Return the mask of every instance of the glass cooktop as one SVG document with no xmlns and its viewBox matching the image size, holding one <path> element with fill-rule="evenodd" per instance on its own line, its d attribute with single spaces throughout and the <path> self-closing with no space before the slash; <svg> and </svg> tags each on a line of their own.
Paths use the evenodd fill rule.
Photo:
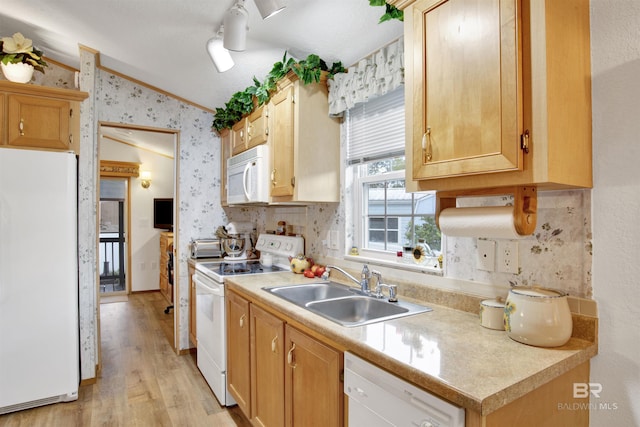
<svg viewBox="0 0 640 427">
<path fill-rule="evenodd" d="M 257 260 L 232 261 L 222 260 L 219 261 L 215 261 L 199 263 L 196 264 L 196 270 L 200 271 L 205 274 L 218 280 L 223 277 L 236 275 L 268 273 L 284 271 L 284 269 L 275 265 L 268 267 L 264 266 Z"/>
</svg>

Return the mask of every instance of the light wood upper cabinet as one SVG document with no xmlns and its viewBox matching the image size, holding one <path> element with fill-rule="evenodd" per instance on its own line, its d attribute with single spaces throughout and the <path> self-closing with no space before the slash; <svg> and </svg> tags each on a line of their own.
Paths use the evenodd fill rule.
<svg viewBox="0 0 640 427">
<path fill-rule="evenodd" d="M 303 204 L 319 202 L 339 202 L 340 167 L 339 150 L 340 132 L 338 119 L 329 118 L 326 81 L 304 85 L 293 72 L 289 73 L 277 83 L 277 89 L 267 104 L 259 107 L 232 127 L 230 134 L 231 155 L 235 155 L 261 144 L 268 144 L 270 153 L 271 204 Z"/>
<path fill-rule="evenodd" d="M 231 136 L 231 151 L 232 155 L 236 155 L 246 150 L 247 149 L 246 136 L 246 123 L 248 119 L 244 118 L 235 124 L 232 128 L 230 132 Z"/>
<path fill-rule="evenodd" d="M 227 382 L 228 390 L 234 398 L 244 413 L 249 416 L 251 408 L 251 387 L 250 364 L 250 324 L 249 301 L 230 291 L 226 296 L 227 326 Z"/>
<path fill-rule="evenodd" d="M 294 166 L 294 126 L 295 104 L 294 100 L 295 86 L 289 83 L 271 98 L 272 120 L 271 169 L 271 197 L 284 197 L 291 198 L 294 194 L 295 177 Z"/>
<path fill-rule="evenodd" d="M 0 109 L 1 117 L 0 134 L 1 144 L 13 147 L 47 149 L 79 152 L 79 103 L 89 95 L 84 92 L 33 85 L 29 85 L 0 81 Z"/>
<path fill-rule="evenodd" d="M 518 117 L 521 99 L 517 92 L 520 87 L 517 45 L 519 40 L 515 5 L 513 0 L 490 2 L 483 0 L 450 0 L 443 2 L 423 0 L 416 3 L 414 10 L 414 25 L 419 22 L 423 36 L 413 42 L 418 44 L 423 60 L 419 71 L 414 67 L 415 88 L 418 81 L 422 84 L 420 102 L 413 102 L 414 129 L 412 134 L 413 158 L 413 178 L 420 179 L 522 169 L 522 158 L 520 147 L 521 121 Z"/>
<path fill-rule="evenodd" d="M 537 185 L 541 190 L 592 186 L 591 157 L 591 122 L 589 0 L 570 0 L 559 2 L 520 0 L 499 0 L 492 2 L 480 0 L 388 0 L 405 10 L 405 57 L 406 127 L 407 187 L 412 190 L 464 190 L 516 185 Z"/>
<path fill-rule="evenodd" d="M 266 427 L 271 426 L 276 427 L 284 425 L 285 411 L 283 397 L 285 393 L 284 388 L 284 350 L 285 338 L 284 321 L 269 313 L 252 303 L 250 310 L 251 316 L 251 420 L 253 425 Z"/>
<path fill-rule="evenodd" d="M 222 206 L 228 206 L 227 199 L 227 161 L 231 154 L 231 132 L 227 129 L 222 129 L 220 132 L 221 147 L 220 150 L 221 154 L 220 175 L 220 197 Z"/>
<path fill-rule="evenodd" d="M 272 186 L 271 193 L 272 203 L 339 202 L 339 178 L 340 174 L 339 143 L 340 133 L 338 121 L 328 115 L 327 87 L 325 82 L 305 85 L 291 72 L 278 83 L 278 91 L 270 100 L 270 140 L 272 164 Z"/>
<path fill-rule="evenodd" d="M 269 109 L 267 105 L 262 105 L 252 112 L 247 118 L 246 122 L 247 130 L 246 129 L 247 137 L 247 150 L 261 144 L 267 143 L 269 132 L 269 125 L 268 121 L 269 115 Z"/>
</svg>

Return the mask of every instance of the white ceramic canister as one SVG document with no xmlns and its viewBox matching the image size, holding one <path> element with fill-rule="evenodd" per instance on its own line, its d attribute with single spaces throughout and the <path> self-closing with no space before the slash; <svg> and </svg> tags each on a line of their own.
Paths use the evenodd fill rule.
<svg viewBox="0 0 640 427">
<path fill-rule="evenodd" d="M 504 331 L 504 314 L 505 302 L 500 298 L 496 299 L 481 301 L 479 316 L 481 325 L 486 328 Z"/>
<path fill-rule="evenodd" d="M 567 294 L 556 290 L 533 286 L 535 287 L 515 287 L 510 289 L 504 309 L 504 322 L 507 333 L 510 338 L 521 343 L 542 347 L 555 347 L 564 345 L 571 338 L 572 328 L 572 319 L 567 299 Z"/>
<path fill-rule="evenodd" d="M 273 258 L 272 254 L 267 253 L 263 253 L 262 255 L 261 253 L 260 263 L 265 267 L 271 267 L 273 264 Z"/>
</svg>

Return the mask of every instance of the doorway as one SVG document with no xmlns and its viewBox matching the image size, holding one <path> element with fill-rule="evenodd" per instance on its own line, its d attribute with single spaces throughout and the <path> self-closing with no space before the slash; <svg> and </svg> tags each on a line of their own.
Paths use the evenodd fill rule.
<svg viewBox="0 0 640 427">
<path fill-rule="evenodd" d="M 108 122 L 100 122 L 98 126 L 98 147 L 101 179 L 98 191 L 100 207 L 111 210 L 111 225 L 124 220 L 124 236 L 120 236 L 115 230 L 110 236 L 114 246 L 118 246 L 118 257 L 123 252 L 119 249 L 124 248 L 125 258 L 123 262 L 116 261 L 115 248 L 112 260 L 108 258 L 110 270 L 114 264 L 126 266 L 124 278 L 129 294 L 141 292 L 151 292 L 159 290 L 159 277 L 166 267 L 160 258 L 160 235 L 163 230 L 158 228 L 154 216 L 154 199 L 173 198 L 178 206 L 178 195 L 176 191 L 178 179 L 178 165 L 175 154 L 179 152 L 179 131 L 175 130 Z M 105 197 L 103 193 L 104 189 L 102 182 L 107 177 L 109 182 L 125 181 L 127 190 L 124 204 L 120 196 Z M 164 317 L 169 318 L 173 326 L 172 331 L 178 330 L 179 305 L 168 314 L 160 313 Z M 100 335 L 100 311 L 98 307 L 98 360 L 100 365 L 101 356 Z M 97 274 L 101 279 L 106 266 L 101 258 L 97 267 Z M 113 280 L 121 280 L 119 271 L 113 268 L 111 274 L 107 274 Z M 178 237 L 177 232 L 174 237 L 175 249 L 173 255 L 178 260 Z M 171 290 L 175 301 L 179 298 L 177 286 L 173 286 Z M 175 262 L 173 276 L 179 278 L 179 265 Z M 171 343 L 174 349 L 177 348 L 177 335 L 175 332 Z M 174 208 L 174 224 L 178 223 L 178 210 Z M 98 241 L 97 245 L 104 244 Z"/>
<path fill-rule="evenodd" d="M 128 276 L 128 268 L 129 252 L 127 243 L 128 229 L 127 213 L 129 209 L 128 186 L 129 178 L 100 178 L 100 199 L 98 215 L 99 221 L 99 276 L 100 297 L 106 296 L 127 295 L 130 291 Z"/>
</svg>

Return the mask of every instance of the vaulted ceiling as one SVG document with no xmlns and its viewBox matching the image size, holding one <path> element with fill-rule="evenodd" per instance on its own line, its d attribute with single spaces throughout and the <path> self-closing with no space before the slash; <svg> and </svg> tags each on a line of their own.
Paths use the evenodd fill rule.
<svg viewBox="0 0 640 427">
<path fill-rule="evenodd" d="M 205 49 L 206 41 L 214 36 L 223 20 L 224 13 L 234 4 L 235 0 L 3 0 L 0 10 L 0 36 L 9 36 L 19 31 L 49 57 L 79 69 L 79 44 L 99 51 L 102 65 L 208 108 L 222 107 L 232 94 L 251 85 L 255 75 L 260 81 L 287 50 L 291 56 L 301 59 L 314 52 L 330 64 L 337 60 L 348 66 L 402 35 L 402 23 L 396 20 L 379 24 L 378 19 L 384 12 L 384 7 L 371 7 L 368 0 L 284 0 L 288 8 L 267 20 L 262 20 L 252 0 L 247 0 L 245 6 L 249 14 L 249 26 L 246 51 L 231 53 L 235 67 L 224 73 L 217 73 Z"/>
</svg>

